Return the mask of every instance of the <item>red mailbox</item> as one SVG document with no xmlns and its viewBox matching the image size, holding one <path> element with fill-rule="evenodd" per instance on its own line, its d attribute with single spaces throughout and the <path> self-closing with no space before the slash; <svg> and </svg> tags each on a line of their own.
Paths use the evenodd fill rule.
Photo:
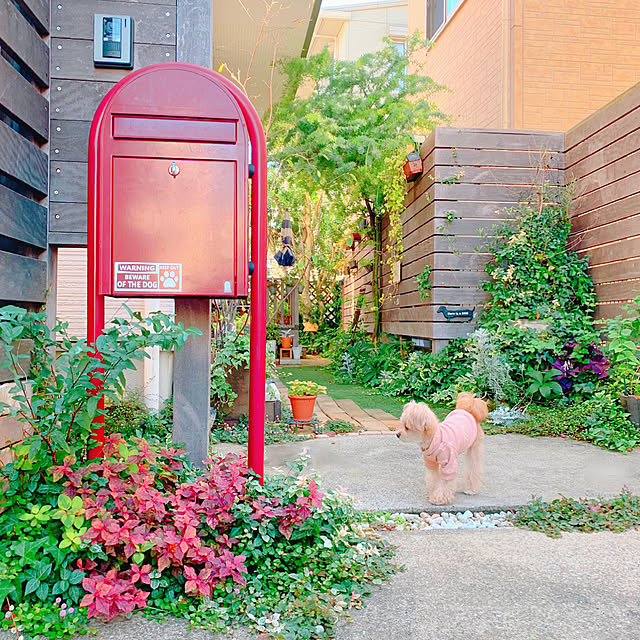
<svg viewBox="0 0 640 640">
<path fill-rule="evenodd" d="M 114 296 L 165 296 L 239 297 L 248 295 L 248 196 L 249 138 L 240 106 L 226 88 L 206 70 L 188 65 L 152 66 L 127 77 L 113 94 L 100 106 L 101 116 L 96 133 L 98 182 L 112 187 L 98 188 L 97 205 L 101 213 L 97 228 L 98 294 Z"/>
<path fill-rule="evenodd" d="M 89 139 L 88 214 L 88 339 L 93 342 L 104 327 L 104 296 L 148 297 L 246 297 L 249 292 L 249 259 L 256 265 L 251 284 L 251 361 L 249 433 L 249 465 L 261 475 L 263 470 L 266 291 L 266 145 L 260 121 L 247 97 L 223 76 L 203 67 L 181 63 L 165 63 L 140 69 L 119 82 L 103 99 L 94 117 Z M 249 163 L 255 167 L 251 192 L 251 225 L 249 221 Z M 249 251 L 249 226 L 252 230 Z"/>
</svg>

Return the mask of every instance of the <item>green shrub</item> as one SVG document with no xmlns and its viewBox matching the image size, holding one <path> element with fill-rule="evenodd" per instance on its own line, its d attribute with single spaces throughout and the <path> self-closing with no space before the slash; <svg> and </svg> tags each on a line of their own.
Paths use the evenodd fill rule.
<svg viewBox="0 0 640 640">
<path fill-rule="evenodd" d="M 81 460 L 90 444 L 94 419 L 102 410 L 98 407 L 100 396 L 117 403 L 124 393 L 126 371 L 135 369 L 135 362 L 148 357 L 145 348 L 157 346 L 163 349 L 180 348 L 189 336 L 199 333 L 194 329 L 185 329 L 182 324 L 176 324 L 166 315 L 157 312 L 145 319 L 138 313 L 131 313 L 128 319 L 114 319 L 92 345 L 69 336 L 66 331 L 67 325 L 59 322 L 51 331 L 46 324 L 46 314 L 28 312 L 20 308 L 8 306 L 0 309 L 0 366 L 10 366 L 14 376 L 14 397 L 16 407 L 0 403 L 0 411 L 14 416 L 25 425 L 29 434 L 20 445 L 20 450 L 28 452 L 28 464 L 42 469 L 61 462 L 65 456 L 74 455 Z M 18 339 L 29 339 L 33 341 L 32 364 L 29 383 L 25 383 L 20 357 L 14 354 L 13 342 Z"/>
<path fill-rule="evenodd" d="M 224 337 L 221 344 L 215 348 L 211 372 L 211 406 L 215 408 L 220 416 L 227 414 L 233 405 L 237 395 L 233 390 L 229 381 L 229 376 L 238 369 L 248 367 L 250 359 L 250 337 L 248 333 L 227 332 Z"/>
<path fill-rule="evenodd" d="M 171 442 L 173 419 L 173 403 L 172 399 L 167 400 L 158 414 L 153 414 L 148 410 L 139 394 L 128 393 L 120 400 L 107 402 L 104 411 L 104 424 L 105 434 L 120 433 L 127 437 L 142 437 L 155 442 L 162 442 L 167 444 Z"/>
<path fill-rule="evenodd" d="M 611 395 L 605 391 L 600 391 L 593 394 L 590 398 L 563 403 L 555 402 L 544 405 L 532 405 L 527 408 L 527 417 L 523 420 L 518 421 L 506 426 L 487 426 L 487 433 L 514 432 L 534 436 L 556 435 L 586 441 L 608 449 L 619 451 L 629 451 L 640 444 L 640 429 L 630 422 L 617 397 Z"/>
<path fill-rule="evenodd" d="M 355 340 L 352 344 L 346 344 L 340 349 L 334 347 L 333 353 L 336 378 L 340 381 L 360 383 L 364 386 L 373 388 L 379 386 L 389 373 L 397 368 L 412 348 L 403 339 L 393 336 L 389 336 L 386 342 L 379 341 L 376 346 L 368 337 Z"/>
<path fill-rule="evenodd" d="M 435 394 L 444 392 L 450 389 L 455 389 L 461 381 L 463 385 L 468 382 L 471 365 L 465 346 L 465 340 L 459 339 L 450 341 L 446 347 L 437 353 L 417 351 L 409 354 L 407 358 L 399 362 L 395 367 L 388 370 L 380 385 L 380 390 L 394 396 L 406 396 L 422 400 L 431 400 Z"/>
</svg>

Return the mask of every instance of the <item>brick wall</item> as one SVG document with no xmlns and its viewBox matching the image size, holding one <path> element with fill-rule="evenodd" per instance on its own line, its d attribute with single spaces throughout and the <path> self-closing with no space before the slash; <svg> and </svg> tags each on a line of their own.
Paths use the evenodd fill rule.
<svg viewBox="0 0 640 640">
<path fill-rule="evenodd" d="M 451 117 L 453 126 L 566 131 L 640 81 L 640 0 L 464 0 L 458 9 L 434 40 L 434 45 L 426 57 L 424 72 L 449 88 L 451 93 L 438 95 L 436 102 Z M 409 33 L 425 30 L 425 0 L 409 0 Z"/>
<path fill-rule="evenodd" d="M 438 94 L 436 101 L 439 107 L 450 117 L 452 126 L 467 127 L 502 127 L 503 82 L 502 77 L 502 23 L 501 0 L 465 0 L 435 39 L 433 46 L 427 53 L 424 71 L 438 83 L 446 86 L 449 91 Z M 425 32 L 425 0 L 409 1 L 409 34 L 418 30 Z"/>
<path fill-rule="evenodd" d="M 640 2 L 636 0 L 516 0 L 516 14 L 513 20 L 522 22 L 522 56 L 516 55 L 516 63 L 521 59 L 523 67 L 520 85 L 514 87 L 514 116 L 513 127 L 564 131 L 572 127 L 640 81 Z M 473 5 L 479 0 L 466 0 Z"/>
</svg>

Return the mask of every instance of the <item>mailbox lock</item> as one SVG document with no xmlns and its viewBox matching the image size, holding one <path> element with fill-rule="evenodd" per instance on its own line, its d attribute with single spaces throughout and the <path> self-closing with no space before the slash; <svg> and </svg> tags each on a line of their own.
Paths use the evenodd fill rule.
<svg viewBox="0 0 640 640">
<path fill-rule="evenodd" d="M 180 172 L 180 169 L 178 165 L 174 162 L 172 162 L 168 169 L 169 174 L 175 178 Z"/>
</svg>

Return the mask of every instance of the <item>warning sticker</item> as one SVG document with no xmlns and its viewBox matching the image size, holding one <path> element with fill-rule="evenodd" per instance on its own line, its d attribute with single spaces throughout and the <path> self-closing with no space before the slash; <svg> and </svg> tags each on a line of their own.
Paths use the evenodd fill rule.
<svg viewBox="0 0 640 640">
<path fill-rule="evenodd" d="M 121 292 L 142 293 L 146 292 L 161 293 L 169 293 L 182 292 L 182 264 L 172 263 L 116 262 L 114 268 L 114 292 Z"/>
</svg>

